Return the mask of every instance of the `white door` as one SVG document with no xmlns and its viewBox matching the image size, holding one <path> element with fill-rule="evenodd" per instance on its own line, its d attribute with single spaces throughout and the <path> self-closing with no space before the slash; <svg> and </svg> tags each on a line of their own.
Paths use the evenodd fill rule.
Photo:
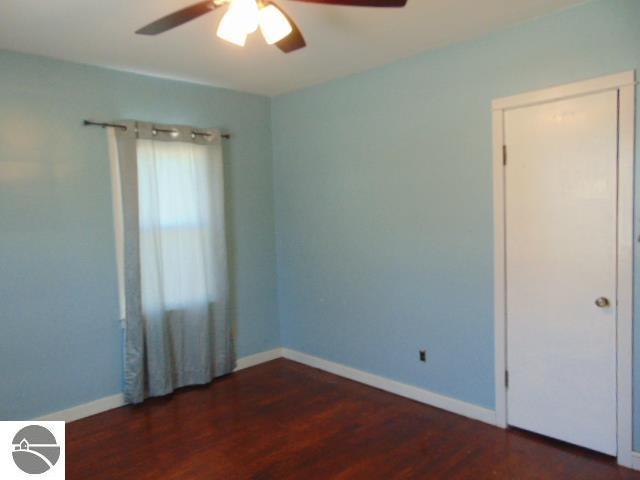
<svg viewBox="0 0 640 480">
<path fill-rule="evenodd" d="M 505 111 L 505 141 L 508 157 L 505 173 L 507 358 L 508 377 L 507 402 L 508 424 L 612 455 L 616 454 L 616 262 L 618 93 L 610 91 Z"/>
</svg>

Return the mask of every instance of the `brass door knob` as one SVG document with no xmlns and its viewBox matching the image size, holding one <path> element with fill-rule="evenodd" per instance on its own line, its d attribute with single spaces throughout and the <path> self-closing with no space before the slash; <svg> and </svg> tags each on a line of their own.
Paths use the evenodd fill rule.
<svg viewBox="0 0 640 480">
<path fill-rule="evenodd" d="M 605 297 L 599 297 L 595 302 L 596 306 L 603 308 L 608 307 L 610 304 L 609 300 Z"/>
</svg>

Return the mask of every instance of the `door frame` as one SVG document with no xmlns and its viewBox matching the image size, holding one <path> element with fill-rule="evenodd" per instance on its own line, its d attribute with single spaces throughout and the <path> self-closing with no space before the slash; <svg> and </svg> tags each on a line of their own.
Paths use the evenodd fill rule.
<svg viewBox="0 0 640 480">
<path fill-rule="evenodd" d="M 598 78 L 497 99 L 492 102 L 493 126 L 494 254 L 495 409 L 496 413 L 496 426 L 507 428 L 506 351 L 507 347 L 506 330 L 506 255 L 504 187 L 505 180 L 504 159 L 507 154 L 504 139 L 504 113 L 510 109 L 539 104 L 606 91 L 618 90 L 619 106 L 617 234 L 617 340 L 616 344 L 617 362 L 617 462 L 628 467 L 632 467 L 632 397 L 633 293 L 633 252 L 634 246 L 633 229 L 635 122 L 635 70 Z"/>
</svg>

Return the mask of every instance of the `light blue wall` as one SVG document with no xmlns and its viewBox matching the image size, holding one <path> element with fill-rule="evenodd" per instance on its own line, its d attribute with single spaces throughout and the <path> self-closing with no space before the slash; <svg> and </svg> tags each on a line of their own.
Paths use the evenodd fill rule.
<svg viewBox="0 0 640 480">
<path fill-rule="evenodd" d="M 121 333 L 118 316 L 109 170 L 105 132 L 97 128 L 81 128 L 83 118 L 104 119 L 130 118 L 219 128 L 232 133 L 233 139 L 225 144 L 225 157 L 232 292 L 232 305 L 237 328 L 238 355 L 244 356 L 280 345 L 276 305 L 275 250 L 269 98 L 128 74 L 0 51 L 0 419 L 26 419 L 114 394 L 121 391 Z"/>
<path fill-rule="evenodd" d="M 284 345 L 486 407 L 494 407 L 492 147 L 490 102 L 495 98 L 640 67 L 640 0 L 608 0 L 591 3 L 471 42 L 434 51 L 382 68 L 276 98 L 272 103 L 272 116 L 280 320 Z M 428 348 L 429 363 L 418 363 L 418 348 Z M 640 385 L 640 368 L 636 368 L 636 385 Z M 640 412 L 640 395 L 636 395 L 636 412 Z M 640 432 L 640 422 L 635 422 L 637 439 Z"/>
</svg>

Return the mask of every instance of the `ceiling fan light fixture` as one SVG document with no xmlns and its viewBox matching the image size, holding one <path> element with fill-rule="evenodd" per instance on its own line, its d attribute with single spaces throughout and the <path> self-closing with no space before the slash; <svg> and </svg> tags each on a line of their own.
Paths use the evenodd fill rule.
<svg viewBox="0 0 640 480">
<path fill-rule="evenodd" d="M 229 14 L 232 12 L 227 12 L 220 21 L 217 31 L 217 36 L 222 39 L 235 45 L 243 47 L 246 43 L 247 33 L 244 29 L 242 23 L 238 21 L 238 17 Z"/>
<path fill-rule="evenodd" d="M 290 23 L 281 10 L 272 4 L 268 4 L 260 10 L 260 14 L 259 21 L 260 29 L 265 40 L 269 45 L 273 45 L 289 35 L 293 29 Z"/>
</svg>

